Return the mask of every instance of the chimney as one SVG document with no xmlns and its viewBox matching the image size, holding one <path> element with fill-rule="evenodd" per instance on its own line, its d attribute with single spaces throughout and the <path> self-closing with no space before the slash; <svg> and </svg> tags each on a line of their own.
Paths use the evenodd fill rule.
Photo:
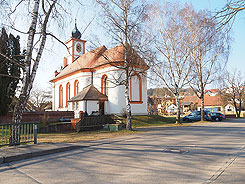
<svg viewBox="0 0 245 184">
<path fill-rule="evenodd" d="M 64 69 L 67 65 L 67 59 L 68 58 L 64 57 Z"/>
<path fill-rule="evenodd" d="M 56 70 L 55 73 L 55 77 L 60 73 Z"/>
</svg>

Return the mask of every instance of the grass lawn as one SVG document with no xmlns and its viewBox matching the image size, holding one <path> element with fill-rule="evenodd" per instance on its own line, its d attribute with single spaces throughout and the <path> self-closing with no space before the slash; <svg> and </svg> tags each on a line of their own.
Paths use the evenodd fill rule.
<svg viewBox="0 0 245 184">
<path fill-rule="evenodd" d="M 141 127 L 158 126 L 186 126 L 190 125 L 194 123 L 208 123 L 209 121 L 190 122 L 186 122 L 181 120 L 181 124 L 175 124 L 176 122 L 176 118 L 175 116 L 169 117 L 165 117 L 157 115 L 152 115 L 148 116 L 133 116 L 132 119 L 132 127 Z"/>
<path fill-rule="evenodd" d="M 66 143 L 71 143 L 83 141 L 99 140 L 100 139 L 111 138 L 121 136 L 129 135 L 133 134 L 140 133 L 140 131 L 131 131 L 123 130 L 116 132 L 105 131 L 101 130 L 96 130 L 98 131 L 88 131 L 76 133 L 76 132 L 55 133 L 38 133 L 38 142 L 53 143 L 61 142 Z"/>
<path fill-rule="evenodd" d="M 98 130 L 94 131 L 87 131 L 76 133 L 76 132 L 54 133 L 38 133 L 38 142 L 53 143 L 61 142 L 66 143 L 71 143 L 83 141 L 99 140 L 100 139 L 110 138 L 128 135 L 134 134 L 141 133 L 141 131 L 132 131 L 122 130 L 117 132 L 113 132 L 101 130 Z M 134 128 L 139 127 L 160 126 L 187 126 L 194 123 L 187 123 L 183 122 L 183 124 L 177 125 L 175 123 L 175 117 L 163 117 L 158 115 L 154 115 L 146 116 L 148 115 L 144 116 L 133 116 L 132 119 L 132 127 Z M 198 122 L 196 123 L 200 123 L 202 122 Z"/>
<path fill-rule="evenodd" d="M 133 116 L 132 119 L 132 126 L 135 127 L 153 126 L 157 126 L 170 124 L 174 124 L 176 122 L 176 118 L 174 117 L 165 117 L 157 115 L 148 115 L 150 116 L 144 115 L 146 116 Z"/>
</svg>

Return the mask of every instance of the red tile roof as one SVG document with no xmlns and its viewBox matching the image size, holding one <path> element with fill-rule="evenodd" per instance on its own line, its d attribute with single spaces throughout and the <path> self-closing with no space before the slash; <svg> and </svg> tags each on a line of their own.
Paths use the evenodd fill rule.
<svg viewBox="0 0 245 184">
<path fill-rule="evenodd" d="M 218 89 L 207 89 L 209 90 L 205 90 L 204 93 L 206 93 L 210 91 L 212 93 L 216 93 L 220 90 Z"/>
<path fill-rule="evenodd" d="M 185 96 L 183 100 L 183 102 L 192 102 L 195 103 L 193 104 L 198 103 L 199 98 L 196 96 Z"/>
<path fill-rule="evenodd" d="M 56 76 L 49 82 L 54 82 L 60 79 L 70 75 L 76 72 L 90 71 L 94 71 L 104 67 L 116 65 L 116 66 L 123 65 L 124 63 L 124 56 L 125 48 L 122 44 L 108 50 L 107 49 L 104 45 L 93 50 L 82 55 L 78 58 L 72 63 L 66 67 Z M 132 61 L 131 66 L 135 67 L 136 68 L 142 68 L 146 70 L 149 68 L 148 66 L 133 49 L 129 50 L 134 54 L 131 55 Z"/>
<path fill-rule="evenodd" d="M 206 94 L 204 97 L 204 102 L 205 106 L 220 106 L 222 105 L 222 101 L 220 96 L 210 96 Z M 196 96 L 186 96 L 185 98 L 184 96 L 183 102 L 190 102 L 197 103 L 199 107 L 201 104 L 201 100 Z"/>
</svg>

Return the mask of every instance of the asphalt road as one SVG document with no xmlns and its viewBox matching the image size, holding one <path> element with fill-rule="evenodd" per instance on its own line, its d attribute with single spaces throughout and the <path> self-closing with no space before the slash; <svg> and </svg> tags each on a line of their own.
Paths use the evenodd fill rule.
<svg viewBox="0 0 245 184">
<path fill-rule="evenodd" d="M 14 184 L 45 183 L 49 184 L 56 183 L 85 183 L 92 184 L 96 183 L 101 184 L 149 184 L 192 183 L 199 184 L 214 183 L 245 184 L 245 119 L 222 122 L 214 122 L 206 124 L 196 124 L 192 126 L 150 128 L 148 132 L 134 135 L 80 144 L 90 144 L 91 146 L 77 150 L 35 158 L 23 161 L 15 162 L 0 165 L 0 183 L 8 184 L 9 183 Z"/>
</svg>

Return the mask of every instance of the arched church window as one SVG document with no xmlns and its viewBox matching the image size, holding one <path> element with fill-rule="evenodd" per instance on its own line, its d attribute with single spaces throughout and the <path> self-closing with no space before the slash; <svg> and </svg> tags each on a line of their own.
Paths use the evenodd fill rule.
<svg viewBox="0 0 245 184">
<path fill-rule="evenodd" d="M 62 108 L 63 106 L 63 88 L 61 84 L 59 87 L 59 107 Z"/>
<path fill-rule="evenodd" d="M 78 94 L 79 90 L 79 81 L 77 80 L 75 80 L 74 85 L 74 96 L 76 96 Z"/>
<path fill-rule="evenodd" d="M 140 75 L 139 74 L 135 74 L 131 76 L 130 81 L 130 97 L 131 103 L 140 102 L 141 104 L 142 100 L 142 80 Z"/>
<path fill-rule="evenodd" d="M 66 107 L 68 107 L 68 100 L 70 100 L 70 84 L 69 81 L 66 85 Z"/>
<path fill-rule="evenodd" d="M 101 79 L 101 93 L 106 94 L 104 95 L 108 95 L 108 78 L 106 74 L 104 74 Z"/>
</svg>

